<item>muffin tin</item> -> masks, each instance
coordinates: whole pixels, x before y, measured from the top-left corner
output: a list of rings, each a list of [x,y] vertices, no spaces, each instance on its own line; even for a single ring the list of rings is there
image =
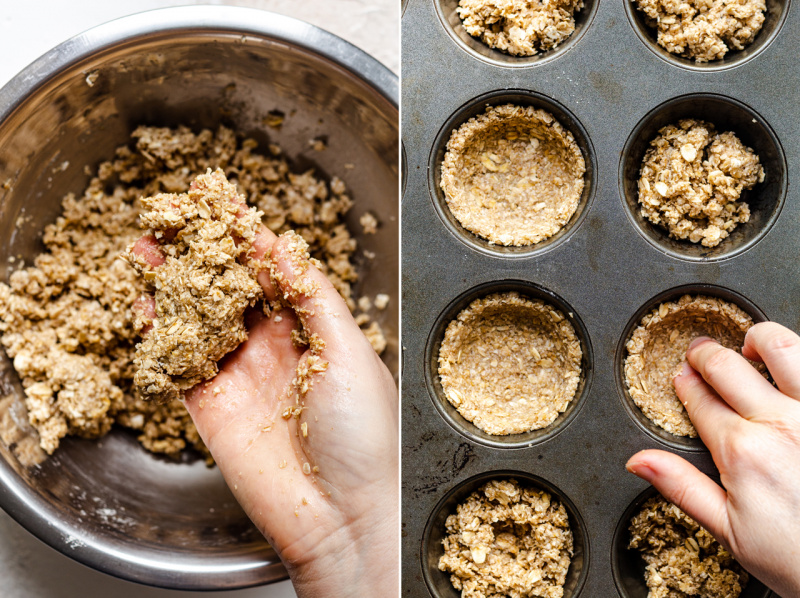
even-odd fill
[[[514,475],[563,498],[574,516],[578,554],[564,597],[646,597],[639,557],[626,549],[628,519],[653,490],[623,468],[628,458],[640,449],[657,448],[674,451],[711,476],[718,475],[708,451],[699,442],[687,443],[658,433],[637,416],[620,378],[626,340],[641,316],[659,302],[690,291],[732,300],[758,320],[771,319],[798,330],[800,323],[800,266],[800,202],[789,178],[800,169],[800,123],[792,94],[800,85],[793,52],[800,41],[800,15],[786,2],[768,2],[768,20],[754,47],[708,66],[699,66],[653,48],[627,0],[585,3],[575,34],[562,47],[540,57],[520,59],[500,54],[465,36],[454,13],[456,0],[407,0],[403,17],[403,138],[404,142],[403,235],[403,419],[403,596],[450,598],[458,595],[437,567],[444,517],[486,477]],[[464,422],[442,397],[436,369],[438,346],[448,321],[473,298],[512,288],[549,301],[570,315],[584,347],[584,379],[570,410],[545,430],[516,437],[486,437]],[[437,184],[443,149],[452,129],[489,105],[508,101],[546,107],[574,134],[587,160],[586,188],[578,211],[562,232],[547,242],[527,248],[504,248],[483,243],[451,218]],[[722,130],[732,130],[759,153],[767,178],[745,197],[753,211],[752,220],[714,250],[677,242],[640,219],[636,207],[635,182],[642,155],[659,127],[685,116],[705,118]],[[742,597],[768,597],[769,591],[754,579]]]

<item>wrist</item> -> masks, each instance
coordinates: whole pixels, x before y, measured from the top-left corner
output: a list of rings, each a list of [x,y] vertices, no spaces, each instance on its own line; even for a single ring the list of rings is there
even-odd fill
[[[325,537],[318,545],[314,555],[304,555],[303,559],[293,560],[281,555],[292,579],[295,590],[299,598],[349,598],[353,596],[385,596],[389,598],[399,595],[399,533],[396,516],[388,517],[384,511],[381,516],[370,520],[366,515],[358,521],[341,527]]]

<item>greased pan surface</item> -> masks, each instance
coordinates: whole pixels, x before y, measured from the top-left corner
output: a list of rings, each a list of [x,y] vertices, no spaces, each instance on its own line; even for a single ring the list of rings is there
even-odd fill
[[[577,513],[581,550],[564,596],[645,598],[639,562],[623,547],[631,506],[646,497],[648,485],[625,471],[624,462],[639,449],[658,448],[674,451],[712,476],[718,475],[707,450],[700,443],[682,442],[658,433],[638,418],[625,394],[621,370],[627,336],[646,310],[685,292],[711,294],[737,303],[757,320],[774,320],[796,330],[800,327],[800,266],[800,198],[793,182],[800,166],[800,121],[793,95],[800,85],[794,50],[800,43],[800,13],[788,2],[769,2],[766,26],[752,48],[705,67],[669,56],[653,45],[626,0],[587,2],[573,41],[540,58],[522,61],[479,47],[460,30],[451,0],[408,0],[402,17],[404,186],[402,195],[403,381],[403,597],[457,597],[445,574],[436,570],[444,518],[488,473],[512,472],[567,499],[567,505]],[[584,385],[572,414],[554,431],[508,442],[486,440],[459,417],[441,398],[436,375],[436,349],[452,312],[469,298],[512,288],[554,298],[554,304],[568,306],[585,334]],[[438,185],[438,168],[450,131],[489,104],[508,100],[549,108],[576,136],[587,162],[586,193],[567,230],[551,242],[519,251],[486,245],[451,221]],[[636,210],[635,181],[645,148],[659,127],[687,116],[709,119],[721,130],[732,130],[761,156],[767,180],[745,197],[753,211],[753,220],[712,251],[676,243],[642,221]],[[743,594],[745,598],[770,595],[763,585],[753,580]]]

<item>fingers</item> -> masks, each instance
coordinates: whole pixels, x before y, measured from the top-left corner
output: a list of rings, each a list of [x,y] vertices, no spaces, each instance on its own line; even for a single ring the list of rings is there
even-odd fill
[[[366,340],[353,319],[347,306],[341,296],[324,274],[301,255],[305,249],[302,239],[294,234],[285,234],[280,236],[272,247],[273,277],[290,304],[295,308],[309,335],[316,335],[327,344],[342,347],[358,348]]]
[[[267,264],[267,256],[270,254],[277,237],[273,232],[266,227],[262,225],[257,232],[253,244],[253,250],[250,256],[251,264],[257,267],[257,279],[263,290],[268,301],[274,301],[277,295],[272,282]]]
[[[135,256],[143,260],[153,268],[160,266],[166,261],[165,257],[156,238],[153,234],[147,234],[138,239],[134,244],[131,251]]]
[[[256,269],[257,279],[263,290],[267,301],[274,301],[277,297],[269,272],[267,259],[277,238],[273,232],[264,225],[260,225],[253,240],[252,249],[248,256],[250,266]],[[235,217],[242,218],[250,208],[243,194],[234,194],[228,198],[239,208]],[[240,240],[236,239],[237,245]]]
[[[131,307],[134,320],[134,328],[140,331],[141,336],[145,334],[152,328],[154,318],[156,318],[155,299],[152,295],[144,294],[135,299]]]
[[[780,399],[780,393],[754,368],[739,354],[706,337],[702,337],[694,340],[687,351],[687,361],[717,393],[722,399],[744,418],[753,419],[771,407],[770,403]]]
[[[695,467],[682,458],[669,452],[657,450],[644,450],[632,456],[626,465],[627,470],[653,485],[667,500],[676,505],[705,528],[719,541],[726,546],[730,547],[731,532],[727,509],[727,495],[723,489]]]
[[[764,362],[781,392],[795,399],[800,401],[800,337],[788,329],[774,322],[763,322],[752,327],[748,332],[745,338],[743,354],[749,358]]]
[[[715,449],[719,442],[720,433],[730,426],[735,425],[739,418],[735,411],[719,397],[716,393],[690,365],[684,364],[683,369],[679,375],[674,378],[673,382],[677,394],[704,443],[714,453]]]

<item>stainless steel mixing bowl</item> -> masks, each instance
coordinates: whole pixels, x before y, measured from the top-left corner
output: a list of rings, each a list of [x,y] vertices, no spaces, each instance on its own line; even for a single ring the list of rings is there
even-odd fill
[[[398,267],[398,79],[375,60],[339,38],[300,21],[262,11],[225,7],[185,7],[138,14],[97,27],[60,45],[29,66],[0,91],[0,185],[0,264],[0,279],[6,280],[11,266],[7,257],[21,255],[27,263],[41,250],[40,231],[59,214],[61,198],[68,192],[81,193],[88,179],[83,167],[107,160],[138,124],[167,125],[187,124],[195,129],[227,124],[239,133],[279,144],[300,169],[313,166],[324,175],[338,174],[345,180],[356,203],[349,215],[352,231],[361,231],[357,218],[369,209],[382,224],[378,235],[357,236],[362,249],[376,253],[374,259],[362,259],[359,294],[388,293],[393,298],[381,321],[391,342],[384,359],[397,371]],[[117,429],[99,442],[67,438],[53,456],[36,466],[28,463],[34,432],[28,428],[19,380],[4,354],[0,366],[0,390],[5,396],[0,421],[0,505],[20,523],[51,546],[82,563],[126,579],[166,587],[188,589],[232,589],[284,579],[287,574],[274,553],[241,510],[216,469],[207,469],[201,460],[177,462],[146,453],[131,434]],[[279,132],[264,126],[263,118],[275,108],[288,115]],[[308,153],[308,140],[325,136],[328,150]]]

